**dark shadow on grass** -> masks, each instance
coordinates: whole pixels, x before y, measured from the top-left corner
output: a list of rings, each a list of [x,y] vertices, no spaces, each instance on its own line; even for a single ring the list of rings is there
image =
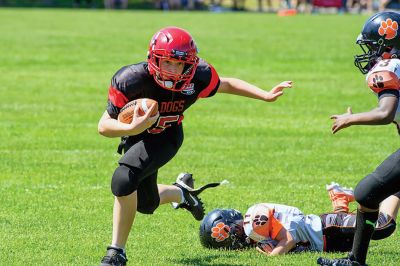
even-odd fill
[[[4,218],[0,218],[0,225],[11,225],[11,222],[8,220]]]
[[[189,265],[187,264],[196,265],[204,265],[225,266],[230,266],[233,264],[231,263],[213,263],[213,261],[222,257],[225,259],[233,258],[238,257],[233,254],[224,253],[220,255],[209,255],[193,257],[188,258],[176,259],[170,259],[171,263],[181,265]]]

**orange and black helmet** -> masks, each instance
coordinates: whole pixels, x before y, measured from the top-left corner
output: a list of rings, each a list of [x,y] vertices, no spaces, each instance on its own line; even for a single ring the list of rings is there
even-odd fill
[[[242,248],[246,246],[246,237],[244,233],[243,224],[243,218],[242,214],[238,211],[234,209],[215,209],[207,214],[203,220],[200,226],[200,240],[202,245],[207,248],[220,249],[238,249]]]
[[[357,39],[356,42],[363,50],[363,54],[357,55],[356,54],[354,63],[360,70],[364,74],[368,73],[380,58],[384,57],[384,59],[395,58],[399,57],[400,45],[400,33],[399,29],[400,19],[400,13],[391,11],[385,11],[377,13],[369,18],[364,25],[362,30]]]

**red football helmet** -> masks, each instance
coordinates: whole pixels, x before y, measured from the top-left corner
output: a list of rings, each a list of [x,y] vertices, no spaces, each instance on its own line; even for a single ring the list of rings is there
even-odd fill
[[[180,28],[174,27],[167,27],[158,31],[152,38],[149,46],[148,55],[148,66],[150,74],[154,77],[155,81],[162,87],[169,90],[178,92],[183,90],[187,86],[194,75],[199,61],[197,54],[197,47],[194,40],[188,32]],[[173,60],[185,63],[184,68],[182,73],[180,74],[173,73],[161,68],[161,60]]]

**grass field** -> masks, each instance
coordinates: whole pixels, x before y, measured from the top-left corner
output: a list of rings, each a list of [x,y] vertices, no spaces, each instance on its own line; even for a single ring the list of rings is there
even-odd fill
[[[116,147],[119,140],[101,137],[97,132],[97,122],[105,109],[110,78],[121,66],[143,60],[152,34],[161,27],[175,25],[188,29],[196,39],[202,57],[215,66],[221,76],[235,76],[254,83],[267,90],[282,80],[293,80],[296,85],[274,104],[226,95],[200,101],[185,113],[185,142],[177,156],[159,172],[159,182],[170,184],[181,171],[193,172],[198,185],[228,179],[231,185],[204,192],[203,198],[208,211],[217,208],[235,208],[243,212],[256,202],[274,202],[297,206],[306,213],[322,213],[330,210],[331,206],[324,186],[333,180],[347,186],[353,186],[399,146],[398,137],[394,126],[350,128],[334,136],[330,132],[330,115],[344,112],[349,105],[356,112],[372,109],[376,104],[376,98],[367,88],[363,77],[353,65],[353,55],[359,51],[354,43],[366,16],[304,15],[282,18],[271,14],[245,13],[210,14],[206,13],[114,12],[100,10],[0,9],[0,249],[1,265],[97,265],[111,239],[113,197],[110,190],[110,178],[117,163]],[[126,247],[130,265],[314,265],[318,252],[269,258],[251,250],[239,252],[215,251],[202,248],[198,239],[199,222],[195,221],[188,212],[172,210],[171,206],[161,206],[153,216],[138,215]],[[397,230],[391,238],[371,244],[368,261],[370,265],[399,265],[400,236]],[[336,258],[344,254],[327,255]]]

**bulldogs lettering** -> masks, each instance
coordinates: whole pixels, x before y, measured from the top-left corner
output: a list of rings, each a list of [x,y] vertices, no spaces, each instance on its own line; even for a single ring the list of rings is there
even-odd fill
[[[176,112],[180,112],[184,110],[184,106],[185,102],[184,100],[178,100],[180,101],[166,102],[161,102],[160,111],[159,109],[160,113]]]

